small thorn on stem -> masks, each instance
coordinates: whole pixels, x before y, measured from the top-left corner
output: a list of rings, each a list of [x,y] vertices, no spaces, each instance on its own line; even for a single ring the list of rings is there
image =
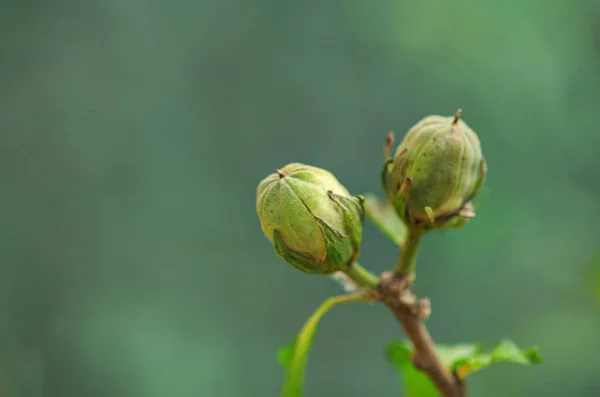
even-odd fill
[[[285,173],[278,169],[276,169],[276,171],[280,178],[283,178],[287,176]]]
[[[456,112],[454,118],[453,122],[451,123],[454,125],[456,125],[460,119],[460,114],[461,116],[462,109],[458,108]]]

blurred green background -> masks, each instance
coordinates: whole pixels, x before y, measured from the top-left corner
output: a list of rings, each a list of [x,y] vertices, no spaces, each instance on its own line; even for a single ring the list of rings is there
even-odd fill
[[[427,324],[439,343],[482,342],[487,348],[507,336],[523,347],[537,343],[545,359],[541,367],[501,365],[473,375],[469,385],[472,396],[600,396],[600,307],[584,287],[586,267],[599,244],[595,226],[600,220],[600,1],[533,1],[283,1],[4,0],[0,14],[0,234],[0,396],[15,397],[198,397],[272,397],[278,395],[283,375],[275,359],[276,348],[289,342],[321,300],[341,290],[331,279],[301,274],[278,258],[261,231],[255,210],[255,188],[263,177],[293,160],[329,169],[354,193],[380,192],[379,177],[385,133],[394,130],[398,141],[415,122],[429,114],[451,115],[461,106],[464,120],[479,133],[489,168],[488,196],[476,219],[462,230],[428,235],[421,252],[416,293],[432,298],[433,314]],[[403,335],[384,307],[350,304],[333,310],[323,321],[313,347],[306,376],[306,396],[401,396],[396,373],[383,359],[385,342]],[[398,250],[368,223],[360,262],[378,273],[391,267]]]

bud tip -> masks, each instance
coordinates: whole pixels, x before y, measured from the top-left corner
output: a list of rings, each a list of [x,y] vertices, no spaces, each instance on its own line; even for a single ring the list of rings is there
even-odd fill
[[[385,144],[387,147],[391,147],[393,145],[394,135],[393,130],[386,135],[386,139]]]
[[[276,169],[276,171],[280,178],[284,178],[286,175],[285,173],[278,169]]]
[[[456,112],[452,124],[455,125],[457,124],[460,118],[460,116],[462,111],[463,110],[459,108]]]

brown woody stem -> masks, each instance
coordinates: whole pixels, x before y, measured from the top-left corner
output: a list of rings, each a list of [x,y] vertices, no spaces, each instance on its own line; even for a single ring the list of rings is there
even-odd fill
[[[466,393],[465,384],[446,368],[437,354],[435,344],[432,339],[422,320],[418,306],[403,297],[411,295],[409,291],[413,278],[409,277],[399,278],[389,273],[382,276],[379,286],[379,290],[382,300],[392,312],[402,327],[406,335],[414,347],[414,353],[412,358],[413,364],[416,368],[426,373],[429,378],[444,397],[464,397]]]

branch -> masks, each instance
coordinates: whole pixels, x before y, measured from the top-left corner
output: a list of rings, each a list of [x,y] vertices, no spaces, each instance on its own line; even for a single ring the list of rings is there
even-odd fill
[[[414,225],[407,225],[406,236],[402,243],[402,249],[397,263],[394,272],[384,273],[377,282],[375,277],[355,262],[345,273],[359,286],[371,292],[373,297],[386,305],[392,312],[402,327],[408,339],[412,342],[414,349],[412,360],[414,367],[426,373],[443,397],[466,397],[466,384],[449,370],[440,359],[437,353],[436,346],[422,320],[427,318],[430,313],[430,303],[427,299],[419,300],[409,290],[415,278],[414,272],[421,239],[427,231],[423,226]]]
[[[379,286],[380,299],[392,312],[404,330],[405,334],[411,341],[414,347],[414,353],[412,360],[415,367],[425,372],[444,397],[464,397],[466,393],[465,383],[461,381],[444,366],[437,354],[434,342],[421,319],[429,317],[429,300],[419,300],[409,292],[414,276],[399,278],[390,273],[384,273],[381,278]]]

